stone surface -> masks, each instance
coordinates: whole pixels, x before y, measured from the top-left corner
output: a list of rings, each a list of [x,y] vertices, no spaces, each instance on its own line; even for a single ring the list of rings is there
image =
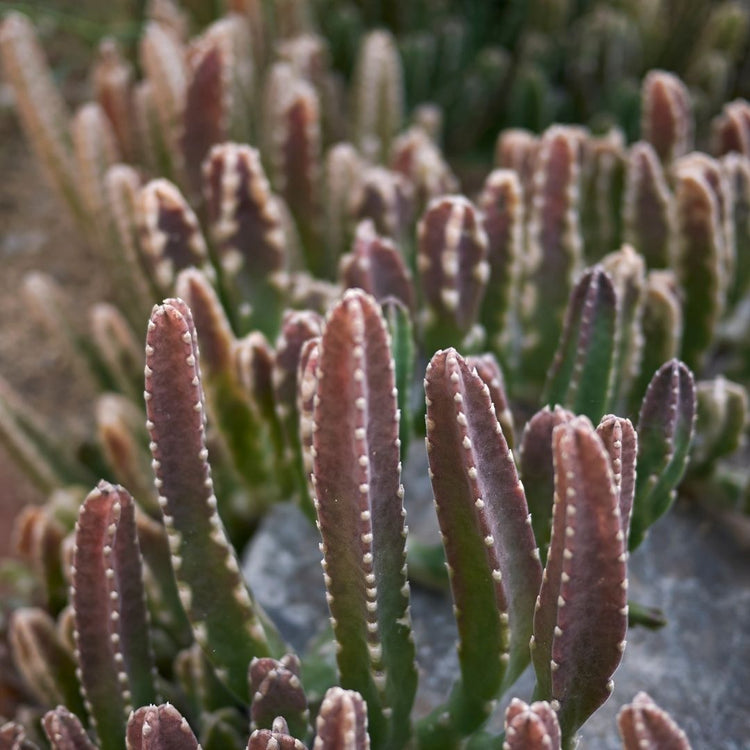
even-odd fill
[[[750,738],[750,557],[715,519],[693,507],[679,505],[651,531],[643,546],[631,558],[630,599],[663,609],[670,623],[657,633],[636,627],[630,631],[624,659],[616,674],[614,695],[583,727],[580,750],[609,750],[621,747],[616,728],[616,711],[643,689],[682,726],[696,749],[749,750]],[[319,559],[317,532],[295,507],[279,505],[263,523],[245,557],[245,572],[257,597],[295,649],[303,649],[308,640],[325,625],[327,615]],[[420,671],[420,687],[415,710],[423,716],[445,696],[456,673],[455,630],[449,596],[412,585],[412,610]],[[419,457],[405,475],[410,528],[425,540],[433,530],[430,496],[421,475]],[[529,701],[533,687],[533,675],[527,670],[511,693]],[[508,694],[498,708],[492,724],[499,729]]]
[[[696,509],[679,505],[654,527],[643,545],[631,558],[631,599],[640,603],[657,606],[663,610],[669,622],[661,631],[650,632],[638,627],[630,631],[623,663],[616,674],[614,695],[584,728],[582,748],[618,748],[620,744],[610,739],[618,706],[631,701],[638,690],[644,690],[681,725],[694,747],[716,750],[747,750],[750,746],[750,564],[750,557],[718,523]]]

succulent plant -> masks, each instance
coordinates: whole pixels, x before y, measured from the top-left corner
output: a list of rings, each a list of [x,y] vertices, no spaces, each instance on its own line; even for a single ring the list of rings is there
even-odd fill
[[[646,693],[641,692],[635,696],[632,703],[623,707],[618,716],[618,722],[625,750],[646,747],[673,748],[677,750],[689,750],[690,745],[685,734],[675,723],[667,713],[658,707]]]
[[[53,84],[29,20],[12,12],[0,26],[0,47],[25,130],[52,182],[112,270],[118,296],[91,310],[91,331],[77,329],[64,290],[39,273],[24,288],[32,308],[99,388],[97,440],[62,436],[0,382],[0,439],[50,500],[18,521],[19,547],[40,580],[42,608],[17,610],[9,625],[15,659],[34,699],[7,732],[41,739],[34,721],[47,708],[43,728],[54,747],[197,747],[353,747],[453,746],[570,747],[584,721],[608,697],[629,624],[644,619],[627,601],[627,557],[672,503],[678,483],[690,497],[718,488],[733,508],[750,498],[748,471],[726,462],[744,433],[750,355],[750,105],[739,99],[724,107],[710,96],[718,82],[731,91],[731,65],[745,42],[744,25],[721,52],[729,21],[746,22],[744,11],[699,3],[705,28],[682,16],[675,22],[713,65],[711,81],[672,48],[652,22],[666,6],[530,4],[502,37],[494,37],[511,8],[483,9],[484,22],[385,3],[236,3],[191,40],[171,3],[155,4],[140,40],[140,80],[112,40],[103,43],[92,74],[94,97],[72,119]],[[240,573],[238,557],[272,503],[294,499],[320,530],[322,559],[337,665],[304,689],[305,664],[321,654],[292,655]],[[459,676],[445,703],[416,721],[412,710],[418,679],[409,610],[409,581],[451,587],[459,636]],[[424,435],[442,543],[424,544],[407,536],[400,472],[419,434]],[[511,703],[503,736],[488,735],[482,726],[530,662],[537,678],[533,704]],[[459,193],[469,150],[487,148],[492,133],[496,161],[476,180],[476,200]],[[589,102],[578,101],[592,80],[591,55],[616,74]],[[483,104],[471,129],[464,114],[490,91],[505,92],[500,111]],[[157,301],[148,325],[142,414],[140,328],[150,305]],[[585,42],[572,56],[554,22]],[[692,379],[712,375],[719,361],[736,381]],[[586,126],[551,124],[576,109]],[[49,654],[59,655],[60,675],[44,671]],[[413,378],[424,371],[424,401]]]
[[[309,718],[316,711],[314,747],[404,747],[412,740],[422,747],[452,747],[481,729],[498,699],[532,661],[537,675],[536,698],[544,700],[563,747],[570,747],[582,723],[611,693],[611,677],[621,657],[628,618],[626,564],[630,511],[636,496],[636,433],[628,420],[607,415],[596,429],[586,417],[565,416],[557,425],[525,434],[524,450],[539,457],[521,465],[535,467],[543,460],[551,479],[545,500],[552,519],[550,539],[535,539],[524,488],[495,410],[491,388],[454,348],[434,353],[425,375],[427,453],[457,621],[460,676],[445,704],[414,724],[411,714],[418,680],[410,618],[396,367],[387,320],[374,296],[350,289],[328,314],[318,341],[312,340],[298,384],[302,415],[311,401],[310,485],[320,534],[323,572],[336,648],[337,672],[311,688],[324,697],[319,705],[306,697],[298,657],[291,653],[243,580],[212,483],[198,338],[190,309],[181,299],[168,299],[152,311],[146,338],[145,401],[159,516],[152,520],[123,487],[102,482],[82,502],[75,526],[58,511],[60,530],[28,553],[70,583],[69,602],[49,599],[48,608],[17,609],[9,622],[9,636],[17,666],[44,715],[43,728],[52,747],[155,747],[240,746],[252,727],[247,747],[302,746],[314,735]],[[51,502],[26,521],[28,538],[55,527]],[[671,462],[653,469],[659,487],[677,481]],[[671,372],[682,373],[685,366],[669,362],[655,377],[654,390]],[[690,425],[694,405],[688,398],[673,411]],[[509,715],[505,741],[513,740],[522,720]],[[671,434],[680,432],[663,417],[650,417]],[[543,571],[538,543],[550,543]],[[21,721],[29,738],[33,742],[35,724]],[[162,694],[173,704],[154,705]]]

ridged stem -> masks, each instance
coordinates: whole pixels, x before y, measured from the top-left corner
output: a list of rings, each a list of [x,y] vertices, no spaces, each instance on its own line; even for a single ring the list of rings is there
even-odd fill
[[[154,309],[149,325],[146,348],[146,406],[157,489],[172,552],[172,559],[181,599],[192,625],[196,640],[206,649],[221,676],[240,699],[246,695],[246,667],[254,656],[264,656],[280,645],[264,625],[242,577],[238,562],[218,513],[205,441],[205,408],[199,370],[197,341],[189,309],[181,300],[170,300]]]
[[[448,705],[426,719],[420,727],[420,743],[425,747],[442,746],[476,730],[489,714],[502,686],[511,685],[529,661],[528,641],[531,631],[534,598],[541,582],[541,566],[525,498],[512,457],[495,414],[488,387],[453,349],[436,353],[428,366],[425,381],[427,435],[426,439],[431,478],[453,594],[459,637],[458,649],[461,678],[454,689]]]
[[[410,732],[410,713],[417,681],[409,612],[409,587],[406,577],[403,490],[400,480],[397,397],[387,329],[376,300],[360,291],[351,289],[329,315],[320,346],[313,432],[313,483],[322,545],[324,576],[335,637],[338,643],[337,659],[342,687],[358,690],[367,702],[371,738],[376,746],[398,748],[407,742]]]

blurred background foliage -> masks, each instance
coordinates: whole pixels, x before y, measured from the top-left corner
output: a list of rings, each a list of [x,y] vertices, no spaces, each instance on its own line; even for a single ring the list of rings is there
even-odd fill
[[[705,145],[708,120],[730,99],[750,96],[749,2],[741,0],[417,0],[183,0],[193,34],[228,10],[245,10],[247,5],[262,5],[264,15],[275,20],[277,35],[286,36],[302,30],[317,29],[328,40],[333,68],[349,81],[363,34],[375,27],[386,27],[396,35],[404,63],[407,111],[428,100],[441,106],[444,113],[444,146],[449,156],[486,156],[500,128],[522,127],[539,132],[554,122],[581,123],[599,134],[618,124],[629,142],[638,138],[640,82],[648,70],[658,68],[676,73],[689,86],[695,107],[698,145]],[[118,39],[135,64],[137,40],[152,6],[160,0],[44,0],[40,2],[0,2],[0,11],[20,10],[34,19],[59,80],[69,86],[86,78],[86,61],[104,35]]]

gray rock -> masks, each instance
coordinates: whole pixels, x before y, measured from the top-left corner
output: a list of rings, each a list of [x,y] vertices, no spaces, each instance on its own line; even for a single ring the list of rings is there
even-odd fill
[[[716,522],[696,509],[679,505],[654,527],[642,547],[633,554],[630,563],[630,598],[635,602],[660,607],[668,619],[668,625],[655,633],[637,627],[630,631],[623,661],[615,676],[615,694],[584,726],[582,748],[620,748],[614,737],[615,717],[621,705],[631,701],[636,692],[644,690],[681,725],[695,749],[736,750],[750,749],[750,560]]]
[[[317,531],[296,506],[285,503],[276,505],[263,520],[243,558],[243,572],[256,598],[277,626],[281,634],[296,651],[303,652],[310,638],[323,628],[328,619],[328,613],[320,563],[319,538]]]

